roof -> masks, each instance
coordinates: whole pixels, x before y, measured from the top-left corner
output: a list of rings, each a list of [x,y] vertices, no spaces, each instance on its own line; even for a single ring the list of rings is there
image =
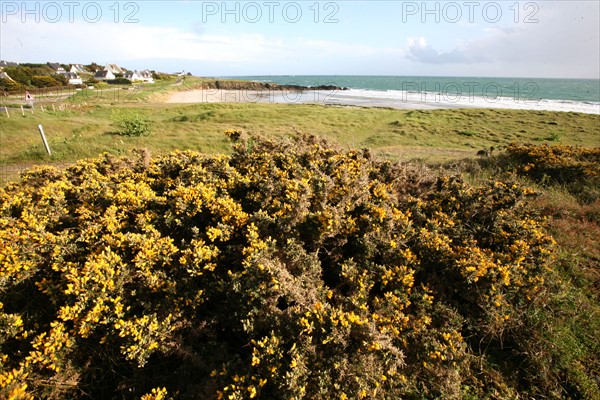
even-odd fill
[[[10,67],[18,66],[19,64],[15,62],[6,61],[2,60],[0,60],[0,67],[5,67],[9,66]]]
[[[64,68],[58,63],[52,63],[48,62],[47,65],[56,71],[64,70]]]
[[[97,71],[94,76],[95,77],[99,77],[103,78],[107,77],[108,73],[111,73],[111,71],[105,70],[100,70],[102,71]]]
[[[85,72],[86,71],[84,66],[82,65],[84,64],[73,64],[72,63],[71,68],[81,72]]]
[[[121,68],[116,64],[106,64],[105,69],[105,70],[109,70],[114,73],[123,73],[123,69]]]
[[[11,81],[13,81],[13,79],[5,72],[1,71],[0,74],[0,79],[7,79]]]

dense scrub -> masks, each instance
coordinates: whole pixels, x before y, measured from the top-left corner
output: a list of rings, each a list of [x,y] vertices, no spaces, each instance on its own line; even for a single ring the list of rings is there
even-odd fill
[[[590,148],[562,145],[544,145],[538,146],[530,144],[519,144],[513,143],[506,147],[505,151],[492,162],[498,165],[505,171],[509,171],[528,178],[537,183],[548,186],[562,186],[581,201],[586,202],[593,202],[600,199],[600,147]]]
[[[0,190],[0,396],[7,397],[134,398],[293,398],[298,399],[515,397],[519,391],[545,394],[543,386],[519,366],[507,376],[484,366],[516,355],[525,357],[526,313],[544,305],[554,242],[526,200],[533,192],[510,182],[491,181],[477,187],[454,177],[436,176],[425,168],[374,160],[367,151],[340,151],[310,136],[280,143],[240,137],[240,132],[228,132],[236,143],[231,156],[209,156],[187,151],[152,159],[142,151],[133,159],[117,159],[107,155],[59,170],[47,167],[26,173],[20,181]],[[533,360],[516,363],[535,367]]]

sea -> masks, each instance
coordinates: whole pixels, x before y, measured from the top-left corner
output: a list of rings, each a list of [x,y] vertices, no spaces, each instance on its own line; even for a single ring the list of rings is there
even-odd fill
[[[295,75],[281,75],[279,76],[233,76],[228,78],[292,85],[299,85],[312,88],[322,85],[330,85],[348,89],[346,90],[308,90],[300,94],[295,92],[274,92],[262,97],[262,101],[298,103],[314,103],[420,109],[449,108],[502,108],[576,112],[592,114],[600,114],[600,79],[503,78],[471,77],[371,76]]]

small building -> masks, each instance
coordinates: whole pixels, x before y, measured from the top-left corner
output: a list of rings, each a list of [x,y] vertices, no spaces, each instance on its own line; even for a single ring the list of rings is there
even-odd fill
[[[131,81],[132,82],[139,81],[143,80],[139,75],[137,71],[127,71],[124,75],[123,77]]]
[[[3,60],[0,60],[0,68],[3,67],[15,67],[19,65],[18,63],[14,62],[7,61]]]
[[[83,84],[83,82],[82,78],[79,77],[77,73],[71,72],[66,72],[62,74],[68,78],[68,83],[71,85],[79,85]]]
[[[154,83],[154,79],[152,74],[149,70],[145,70],[138,73],[139,77],[140,75],[141,80],[145,82],[146,83]]]
[[[103,70],[101,71],[97,71],[94,76],[94,80],[95,79],[99,81],[102,81],[115,79],[115,76],[111,71],[107,70]]]
[[[111,73],[115,75],[118,74],[124,74],[125,71],[122,68],[115,64],[106,64],[104,70],[110,71]]]
[[[58,63],[54,63],[48,62],[47,65],[57,73],[64,73],[66,72],[64,68]]]
[[[83,73],[87,72],[83,64],[71,64],[71,67],[69,72],[78,74],[79,73]]]

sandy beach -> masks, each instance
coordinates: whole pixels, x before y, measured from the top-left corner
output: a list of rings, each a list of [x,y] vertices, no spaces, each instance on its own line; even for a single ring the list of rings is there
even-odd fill
[[[431,109],[454,108],[463,108],[469,106],[446,103],[433,103],[401,99],[371,98],[353,94],[348,91],[334,90],[330,91],[314,90],[299,91],[291,90],[247,90],[199,89],[173,93],[166,99],[166,103],[174,104],[199,103],[258,103],[320,104],[327,105],[370,107],[381,107],[401,109]]]
[[[162,100],[168,103],[179,104],[194,103],[277,103],[300,104],[318,104],[336,106],[377,107],[410,110],[452,109],[465,108],[497,108],[548,111],[579,112],[591,114],[600,114],[600,105],[563,101],[529,100],[525,101],[508,98],[489,99],[470,96],[449,96],[438,93],[424,92],[395,91],[349,90],[313,90],[309,89],[305,91],[269,89],[260,90],[244,89],[199,89],[173,93]]]

